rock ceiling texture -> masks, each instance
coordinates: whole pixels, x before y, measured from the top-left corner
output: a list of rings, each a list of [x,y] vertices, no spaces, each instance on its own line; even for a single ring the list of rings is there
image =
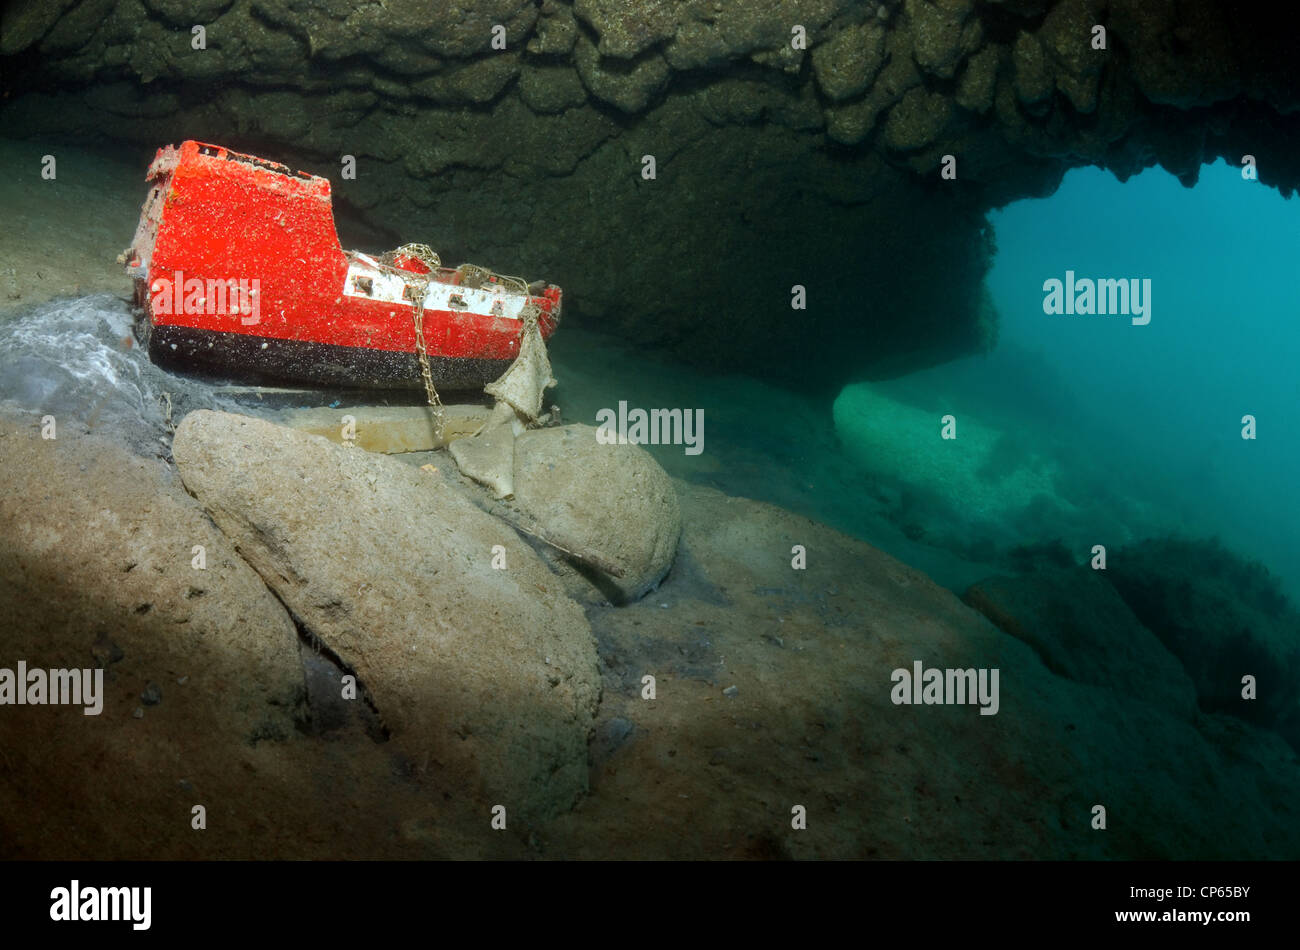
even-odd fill
[[[805,389],[831,389],[851,378],[889,376],[991,346],[997,318],[981,286],[995,243],[984,213],[1019,197],[1049,195],[1069,167],[1099,164],[1123,178],[1158,163],[1190,184],[1207,161],[1255,156],[1260,181],[1290,194],[1300,179],[1295,9],[1199,0],[885,0],[541,0],[43,0],[8,3],[0,20],[0,135],[56,141],[157,146],[193,137],[264,155],[332,178],[341,215],[356,214],[387,240],[429,242],[452,264],[466,260],[559,283],[566,289],[566,318],[715,368],[740,369]],[[807,309],[791,308],[795,284],[806,288]],[[344,155],[356,158],[356,179],[340,177]],[[955,158],[956,179],[941,177],[944,155]]]

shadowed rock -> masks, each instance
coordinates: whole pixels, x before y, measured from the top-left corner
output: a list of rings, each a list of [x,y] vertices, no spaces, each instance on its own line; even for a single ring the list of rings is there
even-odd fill
[[[581,609],[566,597],[538,557],[503,523],[479,511],[440,479],[400,462],[243,416],[199,410],[178,426],[173,451],[184,482],[300,622],[356,672],[397,744],[414,768],[450,794],[472,796],[533,820],[567,809],[586,788],[586,747],[598,695],[594,645]]]
[[[1031,645],[1051,671],[1073,680],[1115,690],[1130,698],[1153,703],[1184,719],[1196,717],[1196,691],[1181,663],[1140,623],[1107,581],[1087,567],[1070,567],[1014,577],[993,577],[979,582],[966,591],[962,599],[1007,632]]]

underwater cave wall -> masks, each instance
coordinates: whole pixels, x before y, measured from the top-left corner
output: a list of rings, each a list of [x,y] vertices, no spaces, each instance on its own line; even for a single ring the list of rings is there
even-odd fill
[[[0,135],[155,147],[191,136],[254,152],[331,177],[340,207],[359,211],[393,240],[429,242],[452,264],[467,260],[563,285],[568,319],[717,368],[742,369],[804,388],[833,390],[848,379],[896,375],[992,345],[997,321],[982,286],[994,245],[984,212],[1016,198],[1051,193],[1068,167],[1095,162],[1123,178],[1158,162],[1190,183],[1206,160],[1255,155],[1260,179],[1289,193],[1300,179],[1296,70],[1289,47],[1300,13],[1208,0],[911,0],[861,3],[848,0],[541,0],[19,0],[0,12]],[[806,288],[807,309],[791,309],[794,285]],[[356,179],[341,178],[343,155],[356,158]],[[955,180],[940,175],[945,154],[955,157]],[[121,222],[124,245],[135,221]]]

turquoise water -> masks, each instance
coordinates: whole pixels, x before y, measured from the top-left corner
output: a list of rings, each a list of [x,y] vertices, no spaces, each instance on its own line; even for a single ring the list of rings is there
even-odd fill
[[[1097,428],[1087,449],[1104,463],[1114,462],[1113,480],[1160,493],[1177,505],[1189,532],[1219,533],[1226,542],[1260,558],[1295,591],[1300,584],[1300,505],[1295,496],[1300,467],[1300,334],[1297,253],[1300,248],[1300,205],[1221,162],[1203,169],[1199,182],[1188,190],[1164,170],[1152,169],[1124,183],[1097,169],[1073,170],[1051,199],[1019,202],[993,215],[1000,250],[988,283],[1001,311],[1003,339],[1035,349]],[[1148,277],[1152,280],[1151,323],[1141,327],[1119,316],[1045,316],[1042,282],[1069,269],[1081,276]],[[1243,440],[1241,418],[1249,413],[1257,419],[1257,439]]]
[[[1203,169],[1199,183],[1189,190],[1163,170],[1152,169],[1121,184],[1112,174],[1091,168],[1072,171],[1051,198],[1017,202],[992,215],[999,250],[987,283],[1001,315],[998,346],[989,356],[966,359],[876,387],[928,409],[986,421],[1004,431],[1022,454],[1043,451],[1066,466],[1072,483],[1070,501],[1097,519],[1099,543],[1109,535],[1107,512],[1123,505],[1123,519],[1136,537],[1174,530],[1192,537],[1218,537],[1233,550],[1263,562],[1295,600],[1300,591],[1300,506],[1294,496],[1300,465],[1300,330],[1295,257],[1300,244],[1300,206],[1221,162]],[[1078,279],[1150,279],[1150,323],[1136,326],[1129,315],[1045,314],[1045,280],[1065,280],[1068,270]],[[1241,438],[1245,415],[1256,417],[1256,439]],[[1035,529],[1045,541],[1059,532],[1048,518]],[[1139,517],[1127,507],[1130,501],[1143,507]],[[940,450],[931,438],[925,451]]]

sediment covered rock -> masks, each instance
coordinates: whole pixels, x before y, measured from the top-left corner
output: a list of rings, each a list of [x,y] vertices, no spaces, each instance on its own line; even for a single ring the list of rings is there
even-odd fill
[[[673,562],[681,529],[681,514],[672,481],[650,454],[635,444],[599,444],[594,428],[582,424],[528,431],[516,439],[515,447],[514,503],[529,515],[543,534],[576,554],[622,602],[638,599],[661,581]]]
[[[239,790],[275,764],[278,748],[308,718],[297,633],[285,610],[159,459],[136,457],[117,439],[92,435],[71,414],[55,416],[54,439],[42,438],[42,414],[0,414],[0,467],[6,486],[0,508],[0,667],[12,670],[20,659],[31,668],[103,671],[102,711],[88,717],[81,706],[0,705],[0,749],[6,780],[0,783],[0,826],[10,854],[70,858],[149,857],[151,848],[180,857],[195,845],[189,810],[204,803],[227,833],[241,837],[264,820],[257,805]],[[96,811],[100,802],[112,802],[111,816]]]
[[[628,607],[588,609],[603,659],[604,684],[592,794],[579,814],[563,815],[550,829],[581,856],[624,850],[647,857],[880,858],[1133,858],[1283,856],[1300,855],[1300,830],[1292,803],[1300,787],[1297,757],[1275,733],[1227,716],[1187,716],[1186,694],[1172,706],[1153,702],[1150,690],[1100,685],[1056,674],[1031,645],[1002,631],[929,579],[869,546],[784,510],[677,482],[685,529],[677,565],[655,595]],[[974,702],[912,705],[893,702],[894,670],[911,671],[918,660],[927,668],[999,670],[999,709],[983,716]],[[1105,679],[1096,641],[1056,645],[1065,665],[1081,677]],[[627,810],[654,816],[655,835],[618,819]],[[808,831],[791,831],[793,807],[806,808]],[[1147,655],[1130,651],[1112,660],[1112,671]],[[1091,825],[1098,804],[1107,809],[1107,831]],[[643,698],[647,674],[658,682],[654,701]],[[1139,665],[1126,669],[1128,687],[1142,683]]]
[[[481,512],[440,479],[400,462],[243,416],[203,411],[189,414],[177,430],[173,454],[186,485],[304,627],[348,665],[406,757],[446,793],[506,805],[507,811],[535,821],[570,807],[586,788],[586,745],[599,692],[593,639],[580,607],[568,599],[538,557],[505,524]]]
[[[1050,670],[1071,680],[1112,689],[1129,698],[1150,702],[1177,716],[1190,720],[1196,716],[1196,690],[1181,663],[1141,624],[1105,579],[1086,566],[1037,571],[1014,577],[992,577],[973,585],[961,598],[1007,632],[1032,646]]]
[[[1282,593],[1279,584],[1262,565],[1246,561],[1212,541],[1172,538],[1141,541],[1113,553],[1106,575],[1135,614],[1183,664],[1196,687],[1202,710],[1224,713],[1279,731],[1300,750],[1300,615]],[[1247,698],[1243,676],[1254,677],[1254,697]]]
[[[1294,858],[1300,851],[1294,807],[1300,784],[1295,753],[1273,732],[1228,714],[1183,715],[1132,690],[1079,681],[1102,669],[1059,639],[1051,649],[1080,679],[1056,675],[1039,650],[1002,631],[924,576],[863,543],[777,508],[676,481],[684,528],[680,554],[655,595],[625,607],[588,606],[602,673],[595,681],[583,617],[503,524],[471,509],[429,472],[252,420],[205,412],[187,416],[175,448],[180,465],[222,528],[213,528],[160,460],[136,458],[71,424],[48,443],[28,418],[4,426],[0,452],[9,492],[0,502],[0,650],[54,666],[106,665],[107,700],[100,718],[71,708],[0,706],[0,828],[13,855],[39,858],[352,857],[935,858]],[[353,728],[322,735],[297,731],[277,691],[300,692],[291,620],[239,555],[256,565],[310,637],[318,630],[360,680],[393,733],[386,743]],[[997,713],[983,716],[975,703],[901,704],[893,701],[894,670],[925,667],[999,670]],[[208,588],[188,597],[192,537],[208,544]],[[586,735],[592,733],[590,793],[578,811],[561,805],[587,772]],[[506,804],[513,835],[489,831],[485,801]],[[505,547],[507,569],[493,573],[480,551],[488,539]],[[499,800],[481,796],[489,775],[507,783]],[[205,805],[209,831],[193,830],[191,808]],[[254,728],[267,710],[288,735]],[[1107,808],[1108,830],[1091,827],[1096,804]],[[1086,654],[1120,645],[1096,639],[1079,645]],[[806,809],[807,830],[790,827],[794,807]],[[141,557],[129,572],[117,566],[121,556]],[[604,687],[594,732],[590,712]]]

